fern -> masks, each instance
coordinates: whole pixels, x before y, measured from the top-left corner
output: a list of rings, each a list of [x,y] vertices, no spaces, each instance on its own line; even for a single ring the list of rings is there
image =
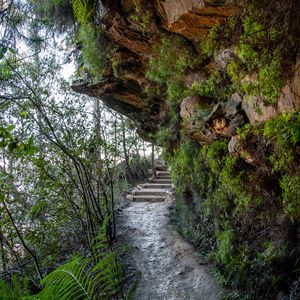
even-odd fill
[[[14,276],[10,284],[0,279],[0,300],[27,300],[31,299],[42,300],[80,300],[93,300],[110,299],[119,292],[122,284],[123,276],[123,271],[121,266],[118,262],[116,253],[111,250],[107,238],[107,230],[110,219],[106,216],[94,242],[94,252],[95,254],[93,258],[84,258],[80,256],[75,256],[52,272],[45,277],[41,282],[44,288],[38,295],[29,296],[28,289],[28,281],[19,282]]]
[[[74,15],[76,19],[81,25],[85,25],[89,23],[90,23],[90,19],[95,9],[95,1],[83,0],[72,0],[72,6]]]
[[[0,280],[0,300],[23,300],[36,299],[33,297],[29,296],[28,287],[28,280],[25,278],[20,282],[17,277],[17,276],[14,275],[10,283],[5,282],[4,280]]]
[[[73,257],[70,261],[61,266],[45,277],[42,281],[44,288],[42,292],[38,295],[39,299],[44,300],[58,299],[65,300],[88,299],[88,300],[99,299],[109,299],[119,291],[122,281],[122,269],[120,265],[117,261],[116,253],[108,249],[106,235],[109,218],[106,217],[95,241],[94,249],[96,261],[96,263],[90,258],[85,258],[78,256]]]

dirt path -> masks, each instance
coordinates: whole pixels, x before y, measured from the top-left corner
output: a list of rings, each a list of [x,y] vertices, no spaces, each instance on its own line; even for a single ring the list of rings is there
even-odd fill
[[[131,250],[129,256],[134,269],[140,272],[141,276],[137,288],[134,299],[139,300],[207,300],[218,299],[219,288],[215,283],[209,272],[208,267],[201,264],[201,260],[192,246],[184,240],[173,228],[169,223],[170,207],[172,204],[171,197],[161,194],[169,188],[165,185],[163,190],[161,184],[169,184],[166,172],[164,174],[159,183],[154,182],[157,186],[157,191],[154,191],[152,183],[143,186],[132,199],[128,206],[124,208],[120,217],[120,234],[129,246]],[[155,202],[155,197],[158,197],[159,202]]]

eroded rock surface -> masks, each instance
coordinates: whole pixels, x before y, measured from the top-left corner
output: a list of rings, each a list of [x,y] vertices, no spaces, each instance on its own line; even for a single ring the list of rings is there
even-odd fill
[[[201,143],[209,143],[221,137],[230,137],[235,135],[236,129],[245,123],[245,116],[241,106],[242,99],[236,94],[234,94],[231,100],[226,102],[219,102],[215,104],[213,98],[198,96],[192,96],[188,97],[182,102],[181,107],[180,115],[182,119],[182,124],[188,134],[191,138],[200,142]]]
[[[199,3],[194,6],[193,9],[187,11],[180,16],[177,20],[172,22],[166,23],[165,27],[172,32],[180,34],[194,41],[198,41],[204,38],[208,33],[211,28],[217,25],[221,24],[225,21],[227,17],[234,15],[236,11],[236,7],[227,5],[221,6],[213,6],[207,5],[202,1],[194,1]]]
[[[146,94],[144,89],[151,84],[146,76],[149,59],[157,54],[154,49],[162,37],[175,33],[184,36],[194,45],[206,35],[213,26],[223,23],[226,19],[236,13],[238,5],[237,1],[189,0],[132,0],[113,1],[103,0],[104,7],[98,21],[104,24],[105,37],[117,47],[110,54],[110,64],[107,68],[100,82],[91,84],[74,84],[73,89],[77,92],[90,95],[101,100],[109,107],[127,116],[134,121],[141,136],[146,139],[152,139],[155,133],[163,126],[167,126],[171,118],[166,100],[167,96],[165,92],[156,96]],[[220,138],[230,138],[236,134],[236,128],[248,122],[252,124],[261,123],[284,112],[300,109],[300,54],[294,70],[294,75],[282,90],[276,106],[266,105],[266,101],[260,97],[248,96],[244,97],[234,94],[231,101],[226,102],[222,99],[210,99],[210,104],[206,101],[209,97],[201,97],[201,100],[184,100],[181,105],[182,126],[190,137],[199,142],[209,143]],[[206,81],[209,75],[215,71],[224,73],[229,62],[235,59],[234,49],[220,49],[212,59],[202,66],[191,70],[184,76],[183,83],[188,89],[195,83],[200,84]],[[190,106],[205,105],[201,116],[196,108]],[[249,75],[242,80],[249,81],[258,79],[254,76]]]
[[[234,7],[225,1],[173,0],[158,0],[146,1],[142,0],[110,1],[103,0],[98,22],[104,24],[105,37],[117,47],[117,51],[110,53],[113,67],[107,69],[100,82],[91,84],[75,84],[71,87],[77,92],[85,94],[98,98],[111,108],[131,118],[136,124],[142,136],[147,138],[158,129],[161,123],[167,121],[162,119],[166,105],[165,99],[152,97],[150,100],[144,91],[149,82],[146,77],[146,71],[148,60],[152,57],[155,46],[167,32],[178,33],[188,38],[194,42],[204,37],[212,27],[223,22],[229,16],[235,12]],[[186,79],[186,84],[189,85],[198,80],[197,76],[190,74]],[[204,74],[200,71],[198,75],[203,79]]]

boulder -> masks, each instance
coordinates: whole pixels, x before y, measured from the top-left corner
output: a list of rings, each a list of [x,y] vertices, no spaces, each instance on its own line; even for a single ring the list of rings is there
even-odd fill
[[[190,96],[183,100],[181,106],[180,115],[182,119],[182,125],[190,137],[202,143],[209,143],[214,140],[235,135],[236,129],[244,124],[245,120],[243,111],[240,109],[241,103],[241,97],[234,96],[229,102],[220,102],[216,104],[214,98],[199,96]]]
[[[182,119],[182,126],[185,130],[187,134],[193,139],[205,143],[209,143],[213,141],[216,137],[214,133],[206,129],[205,122],[205,116],[208,116],[214,104],[214,99],[209,97],[197,96],[189,96],[183,100],[181,104],[180,115]]]
[[[259,97],[253,96],[247,96],[249,97],[244,97],[242,105],[242,109],[244,110],[246,115],[249,120],[250,124],[261,123],[276,115],[276,109],[272,106],[266,106],[263,99]]]

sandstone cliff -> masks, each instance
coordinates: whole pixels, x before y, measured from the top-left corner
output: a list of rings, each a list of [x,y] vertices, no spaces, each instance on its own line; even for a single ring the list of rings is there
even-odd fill
[[[77,82],[72,87],[75,91],[98,98],[108,106],[133,120],[142,138],[154,141],[165,148],[165,157],[172,169],[172,176],[177,192],[177,204],[176,217],[179,230],[205,254],[210,254],[222,282],[235,291],[226,299],[298,299],[300,292],[298,273],[300,206],[300,168],[300,102],[299,1],[260,1],[138,0],[102,1],[105,10],[95,18],[95,23],[101,23],[107,45],[107,63],[100,80]]]

